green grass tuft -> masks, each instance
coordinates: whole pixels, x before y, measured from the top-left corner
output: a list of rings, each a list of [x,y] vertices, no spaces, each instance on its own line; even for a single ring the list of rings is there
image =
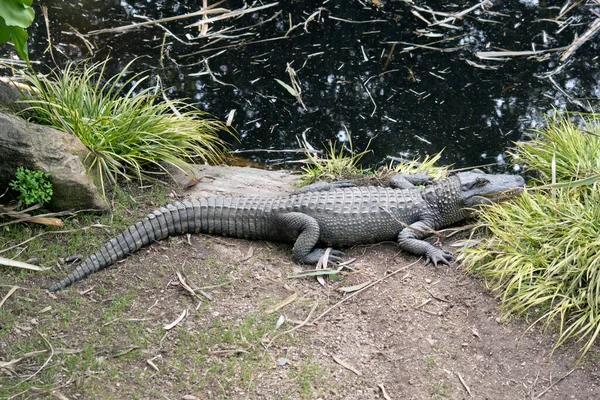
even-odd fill
[[[157,87],[143,88],[150,77],[144,73],[129,74],[132,62],[126,65],[118,75],[108,79],[104,76],[107,61],[94,63],[68,64],[64,69],[55,72],[49,77],[39,77],[29,70],[24,73],[27,81],[33,89],[32,99],[27,100],[36,121],[76,135],[90,150],[85,162],[104,192],[106,179],[115,184],[117,177],[142,180],[150,174],[167,171],[165,165],[171,165],[185,172],[193,172],[189,163],[208,161],[214,164],[222,160],[225,142],[216,135],[220,130],[229,131],[225,124],[179,100],[167,100],[164,91]]]
[[[318,181],[338,181],[354,175],[364,175],[366,172],[359,164],[360,159],[366,154],[370,152],[368,148],[361,152],[355,152],[350,134],[347,147],[344,143],[339,149],[337,143],[329,142],[329,148],[323,158],[316,153],[305,152],[308,159],[308,164],[302,167],[302,171],[301,180],[303,185],[309,184]],[[304,148],[311,148],[306,142]]]
[[[533,182],[541,184],[570,182],[588,178],[588,184],[581,186],[531,190],[513,201],[485,206],[480,211],[481,226],[492,235],[491,239],[474,248],[464,250],[463,263],[467,270],[484,278],[489,288],[499,293],[502,301],[504,315],[530,313],[537,316],[533,324],[543,323],[546,328],[558,324],[559,336],[555,348],[572,338],[583,342],[582,358],[590,348],[600,332],[600,219],[600,128],[597,116],[583,116],[583,125],[576,125],[570,118],[555,116],[549,121],[546,129],[536,131],[539,137],[530,142],[519,143],[515,153],[516,158],[538,174]]]

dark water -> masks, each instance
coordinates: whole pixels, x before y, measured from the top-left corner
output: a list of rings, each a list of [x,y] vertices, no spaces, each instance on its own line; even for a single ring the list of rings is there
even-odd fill
[[[488,61],[477,58],[477,51],[551,49],[570,45],[576,34],[583,35],[600,10],[600,6],[579,5],[554,22],[565,2],[525,0],[497,2],[487,11],[475,10],[453,24],[455,28],[435,26],[426,31],[427,25],[410,11],[416,11],[404,1],[384,1],[382,8],[365,1],[288,1],[260,11],[212,24],[209,33],[228,28],[241,30],[222,33],[234,37],[192,39],[193,44],[183,44],[155,26],[125,32],[89,36],[96,59],[112,56],[111,69],[116,72],[136,56],[146,56],[136,63],[137,70],[149,69],[153,75],[159,75],[164,85],[172,88],[169,96],[192,98],[198,106],[224,119],[235,108],[233,124],[239,133],[240,143],[232,142],[233,149],[298,149],[297,139],[304,131],[309,142],[317,148],[326,148],[328,140],[347,141],[346,128],[351,135],[355,150],[363,150],[371,139],[371,152],[364,161],[372,166],[385,162],[387,156],[409,158],[443,151],[443,162],[462,166],[504,162],[506,149],[525,136],[528,129],[541,126],[552,109],[581,111],[581,107],[568,101],[567,95],[595,106],[600,95],[599,35],[588,41],[564,63],[559,60],[561,51],[501,61]],[[197,11],[203,1],[46,1],[35,2],[48,7],[54,57],[59,64],[68,59],[77,60],[91,56],[81,39],[73,34],[74,29],[83,34],[95,29],[110,28],[142,21],[135,14],[155,19]],[[31,33],[30,57],[49,65],[54,63],[46,49],[46,25],[39,9]],[[414,1],[416,6],[453,14],[473,6],[479,1]],[[303,158],[301,154],[245,152],[243,156],[255,161],[272,163]],[[199,36],[198,28],[184,28],[198,17],[162,24],[186,43],[186,35]],[[296,72],[306,110],[274,78],[289,84],[288,63]],[[243,1],[225,1],[219,6],[234,10],[245,5]],[[440,51],[391,42],[403,42],[454,50]],[[309,22],[285,36],[289,28],[311,17]],[[561,93],[545,75],[554,72],[552,79],[566,93]],[[432,14],[418,10],[421,15],[432,22]],[[251,29],[241,29],[261,22],[265,23]]]

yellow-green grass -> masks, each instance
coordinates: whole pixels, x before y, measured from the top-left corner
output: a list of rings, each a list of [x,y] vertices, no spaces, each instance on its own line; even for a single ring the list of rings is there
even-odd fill
[[[513,156],[534,175],[534,185],[546,185],[555,182],[561,187],[541,189],[534,187],[515,200],[482,208],[479,213],[482,229],[491,234],[491,238],[472,248],[464,250],[463,261],[466,270],[484,278],[489,288],[499,294],[505,316],[527,313],[536,317],[532,325],[542,323],[545,327],[558,327],[557,347],[570,338],[583,342],[582,357],[590,348],[600,332],[600,130],[597,115],[556,115],[548,120],[547,127],[536,131],[533,141],[518,143]],[[588,184],[564,185],[571,182],[583,180]]]
[[[40,77],[30,70],[24,71],[24,78],[33,89],[27,102],[33,115],[33,120],[76,135],[90,151],[85,162],[104,192],[107,178],[113,184],[118,177],[129,179],[134,178],[140,180],[150,174],[166,171],[168,164],[186,172],[192,172],[190,163],[206,162],[217,163],[222,159],[226,145],[218,135],[219,131],[230,132],[224,123],[180,100],[171,100],[166,97],[166,92],[157,86],[149,86],[150,76],[145,73],[130,73],[131,61],[114,77],[106,77],[105,70],[108,60],[96,63],[86,62],[78,64],[72,63],[46,77]]]

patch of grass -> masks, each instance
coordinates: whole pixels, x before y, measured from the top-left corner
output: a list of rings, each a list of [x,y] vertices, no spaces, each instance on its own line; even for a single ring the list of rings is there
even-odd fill
[[[437,166],[436,163],[441,159],[442,151],[432,156],[426,155],[422,160],[418,158],[410,161],[404,162],[389,163],[377,171],[377,175],[381,178],[390,177],[397,174],[414,174],[427,171],[427,175],[434,177],[434,179],[441,179],[447,177],[449,168],[448,166]]]
[[[308,159],[307,165],[303,166],[301,178],[302,185],[310,184],[316,181],[326,181],[355,180],[352,178],[367,178],[363,180],[368,184],[371,180],[380,181],[398,174],[414,174],[427,171],[428,175],[438,179],[447,177],[449,168],[445,166],[441,167],[435,165],[441,157],[441,152],[431,156],[425,156],[423,160],[417,159],[406,162],[392,162],[376,171],[365,169],[359,165],[361,158],[369,152],[368,148],[361,152],[356,152],[353,147],[350,134],[348,144],[342,144],[338,150],[338,143],[329,142],[329,148],[326,152],[325,156],[321,157],[316,153],[305,152]],[[304,148],[311,148],[306,142]]]
[[[133,61],[126,65],[119,74],[111,78],[104,76],[108,60],[95,63],[85,62],[78,64],[70,63],[49,77],[40,77],[32,71],[24,71],[25,80],[33,87],[31,98],[27,100],[36,121],[76,135],[90,151],[84,161],[105,193],[105,179],[115,184],[118,177],[141,180],[151,174],[167,171],[165,164],[171,165],[185,172],[193,172],[189,163],[209,161],[214,164],[222,160],[225,142],[216,135],[220,131],[229,131],[225,124],[206,113],[192,107],[183,101],[166,99],[165,91],[157,87],[142,88],[150,78],[146,73],[130,74],[129,69]]]
[[[319,397],[322,393],[315,393],[316,387],[324,379],[325,373],[320,365],[315,363],[309,358],[307,361],[306,359],[294,375],[293,373],[293,378],[295,382],[300,388],[299,392],[303,398],[312,399]]]
[[[161,185],[156,185],[149,189],[140,190],[131,185],[124,188],[116,187],[112,194],[112,201],[114,205],[113,213],[100,215],[89,213],[84,213],[65,219],[63,228],[57,228],[25,223],[8,225],[0,228],[0,256],[25,260],[32,258],[39,258],[41,265],[53,267],[58,265],[58,260],[74,254],[87,255],[91,249],[96,249],[119,232],[142,217],[145,211],[166,203],[168,199],[168,188]],[[16,278],[17,282],[26,280],[31,275],[30,271],[6,269],[6,273]],[[30,238],[40,234],[44,235],[23,245],[8,251],[1,251],[19,244]],[[64,234],[51,234],[47,232],[82,229]],[[97,233],[102,229],[107,233]],[[93,225],[97,227],[88,228]]]
[[[588,351],[600,333],[600,215],[600,130],[597,115],[583,116],[583,124],[577,125],[569,118],[556,115],[549,121],[546,129],[537,131],[539,137],[533,141],[518,144],[515,156],[537,175],[534,182],[544,184],[554,181],[561,183],[591,177],[588,185],[540,190],[525,193],[515,200],[482,208],[480,212],[482,227],[492,235],[491,239],[474,248],[464,250],[463,264],[467,270],[485,278],[488,287],[500,294],[504,315],[531,313],[537,317],[532,326],[541,322],[545,327],[558,325],[559,336],[555,348],[570,338],[583,342],[581,358]]]
[[[367,172],[358,165],[361,158],[366,154],[370,152],[368,148],[361,152],[356,153],[353,147],[351,135],[348,133],[348,144],[342,144],[338,150],[338,143],[329,142],[329,148],[324,157],[320,157],[317,153],[305,153],[308,159],[308,165],[302,166],[302,171],[301,180],[303,185],[309,184],[318,181],[334,181],[341,180],[353,175],[363,175]],[[310,148],[309,143],[305,143],[304,148]]]
[[[554,175],[555,182],[568,182],[589,177],[600,173],[600,114],[568,114],[564,116],[556,113],[547,121],[546,128],[535,130],[531,141],[516,143],[516,150],[511,154],[515,161],[524,163],[528,169],[536,173],[536,182],[543,184],[551,183]],[[575,119],[581,120],[576,124]]]

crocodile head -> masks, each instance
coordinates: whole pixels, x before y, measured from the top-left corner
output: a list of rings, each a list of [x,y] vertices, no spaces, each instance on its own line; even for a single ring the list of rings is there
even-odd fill
[[[522,192],[525,185],[523,177],[516,175],[494,174],[487,174],[480,170],[475,169],[471,171],[457,173],[460,183],[462,201],[465,207],[470,207],[482,204],[497,202],[516,196]]]

